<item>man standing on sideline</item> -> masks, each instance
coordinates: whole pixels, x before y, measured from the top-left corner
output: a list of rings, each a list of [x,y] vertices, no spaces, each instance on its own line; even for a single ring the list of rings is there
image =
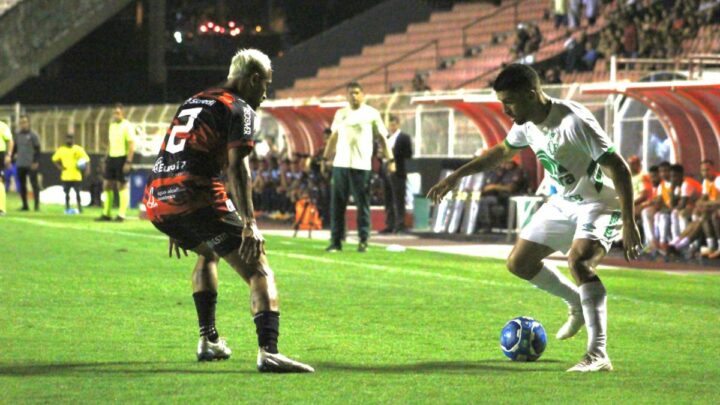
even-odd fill
[[[0,216],[6,215],[7,209],[6,205],[5,174],[5,169],[9,169],[11,166],[11,156],[14,145],[12,133],[9,126],[0,120]]]
[[[250,287],[250,305],[258,339],[257,369],[261,372],[314,372],[313,368],[278,353],[279,315],[278,294],[274,276],[265,253],[265,241],[257,226],[252,201],[252,182],[248,159],[254,148],[256,132],[256,110],[265,98],[267,89],[272,80],[271,62],[267,55],[253,49],[240,50],[233,58],[226,83],[220,88],[206,90],[189,98],[180,106],[165,137],[146,186],[143,201],[152,224],[170,238],[169,249],[180,257],[179,249],[190,249],[198,255],[192,276],[193,297],[198,317],[200,336],[197,349],[198,362],[230,358],[231,351],[216,329],[215,314],[218,291],[218,262],[221,257],[239,274]]]
[[[65,145],[61,146],[53,155],[51,159],[61,172],[61,180],[65,196],[65,214],[71,214],[82,213],[82,207],[80,195],[83,173],[87,176],[90,172],[90,159],[82,146],[74,144],[74,137],[72,133],[67,133],[65,141]],[[70,204],[70,189],[74,189],[76,198],[77,210],[71,209]]]
[[[628,165],[616,151],[611,140],[588,109],[577,102],[552,98],[542,91],[538,74],[528,65],[512,64],[501,70],[493,86],[505,112],[514,122],[505,140],[458,169],[430,189],[427,196],[438,203],[446,193],[456,187],[462,177],[487,170],[512,157],[521,149],[531,147],[545,169],[545,173],[558,183],[558,192],[541,207],[521,233],[507,261],[509,271],[539,288],[564,300],[569,308],[569,318],[555,336],[561,340],[574,336],[586,324],[588,341],[585,355],[579,363],[566,371],[575,372],[609,371],[613,368],[607,352],[607,292],[596,271],[597,266],[621,231],[626,260],[636,259],[642,249],[639,231],[635,221],[631,175]],[[556,251],[567,252],[569,267],[579,289],[553,265],[542,260]]]
[[[386,162],[388,172],[392,173],[396,170],[392,152],[387,143],[387,131],[379,112],[364,102],[365,96],[361,85],[355,81],[347,85],[347,97],[349,106],[337,110],[331,128],[333,132],[328,140],[323,157],[324,164],[334,155],[331,183],[331,243],[325,250],[329,252],[342,251],[342,242],[345,236],[345,213],[349,197],[352,193],[357,209],[357,224],[359,240],[358,252],[366,252],[370,229],[370,183],[374,141],[378,142]]]
[[[22,200],[22,211],[28,211],[29,209],[27,198],[27,179],[29,178],[33,192],[34,200],[34,210],[39,212],[39,192],[38,174],[40,151],[40,143],[38,135],[30,129],[30,123],[27,115],[20,115],[20,130],[15,137],[15,158],[18,176],[20,181],[20,188],[19,192]]]
[[[119,209],[115,221],[121,222],[125,220],[130,198],[127,177],[130,173],[134,152],[134,137],[135,131],[134,127],[124,116],[124,110],[122,104],[115,104],[113,119],[109,127],[109,138],[105,166],[104,182],[103,186],[105,199],[103,203],[103,212],[97,221],[112,221],[111,213],[114,202],[115,190],[119,196]]]
[[[384,185],[385,217],[386,228],[380,232],[381,234],[400,233],[408,232],[405,226],[405,203],[407,176],[406,161],[412,158],[413,153],[411,137],[407,134],[400,131],[400,125],[399,118],[394,115],[390,115],[388,127],[390,134],[388,138],[388,146],[392,149],[395,162],[395,173],[389,173],[384,166],[381,173],[382,173]]]

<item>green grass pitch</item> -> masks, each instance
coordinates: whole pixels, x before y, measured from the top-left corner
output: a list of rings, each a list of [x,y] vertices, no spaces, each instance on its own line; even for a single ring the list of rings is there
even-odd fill
[[[81,216],[63,216],[61,207],[45,207],[40,213],[13,212],[0,221],[0,403],[361,403],[472,403],[645,404],[714,403],[720,398],[720,277],[709,275],[670,275],[659,272],[600,270],[609,293],[609,350],[616,372],[585,375],[564,372],[582,357],[586,333],[561,343],[553,338],[566,316],[564,304],[507,273],[502,261],[416,251],[393,253],[372,245],[367,255],[356,253],[351,244],[343,254],[324,254],[325,241],[267,236],[270,262],[277,275],[281,302],[280,351],[316,367],[315,375],[265,375],[255,371],[256,338],[249,310],[248,289],[226,264],[221,264],[217,326],[235,353],[228,362],[196,363],[197,327],[189,280],[194,258],[167,259],[167,241],[146,221],[133,220],[122,224],[92,222],[100,211],[90,210]],[[499,333],[506,320],[524,314],[542,321],[550,337],[543,357],[535,363],[512,363],[503,356],[499,347]]]

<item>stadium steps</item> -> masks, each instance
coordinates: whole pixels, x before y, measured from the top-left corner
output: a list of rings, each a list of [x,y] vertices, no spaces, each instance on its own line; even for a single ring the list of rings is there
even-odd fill
[[[0,15],[0,46],[4,50],[0,55],[0,98],[27,78],[38,74],[39,70],[80,40],[101,24],[116,14],[132,0],[65,0],[61,1],[23,0],[8,9]]]

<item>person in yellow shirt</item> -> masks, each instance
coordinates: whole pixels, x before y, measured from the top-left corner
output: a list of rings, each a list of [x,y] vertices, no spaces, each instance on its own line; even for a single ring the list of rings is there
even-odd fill
[[[4,185],[4,168],[10,168],[11,162],[11,156],[13,148],[13,137],[9,126],[0,120],[0,217],[6,214],[6,191]]]
[[[66,143],[57,150],[52,157],[53,163],[58,167],[61,172],[61,179],[65,195],[66,214],[74,214],[82,212],[82,207],[80,195],[83,173],[88,176],[90,165],[89,166],[90,159],[85,150],[79,145],[74,144],[74,137],[72,133],[66,134]],[[70,190],[74,188],[77,206],[77,210],[70,209]]]
[[[101,221],[112,221],[111,213],[116,189],[119,196],[119,209],[115,221],[121,222],[125,220],[130,198],[127,177],[130,173],[134,152],[134,126],[124,116],[124,111],[122,104],[115,104],[113,119],[109,127],[109,139],[105,165],[104,182],[103,186],[105,199],[103,203],[103,215],[96,220]]]

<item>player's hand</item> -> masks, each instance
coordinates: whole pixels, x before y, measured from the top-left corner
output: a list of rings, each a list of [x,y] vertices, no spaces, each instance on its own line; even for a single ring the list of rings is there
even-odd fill
[[[3,163],[4,163],[5,168],[10,169],[11,167],[12,161],[10,156],[8,154],[5,158]]]
[[[182,250],[182,251],[187,258],[188,255],[186,249],[181,247],[176,239],[170,238],[169,239],[169,257],[172,258],[173,256],[173,249],[178,259],[181,259],[180,251]]]
[[[126,175],[130,173],[131,169],[131,164],[130,162],[126,162],[123,164],[123,168],[122,170],[124,175]]]
[[[387,172],[390,173],[395,173],[396,169],[396,165],[394,161],[392,161],[387,163]]]
[[[623,248],[625,257],[628,262],[637,259],[641,253],[643,249],[639,230],[635,221],[633,219],[624,223],[623,230]]]
[[[261,254],[265,254],[265,241],[258,228],[257,227],[256,223],[252,222],[245,225],[242,232],[242,242],[239,251],[241,260],[250,263],[256,262]]]
[[[32,163],[30,169],[33,171],[37,171],[39,167],[39,163],[35,162],[36,163]]]
[[[451,174],[447,177],[439,182],[430,189],[427,194],[428,198],[435,203],[438,203],[442,200],[443,196],[456,187],[459,179]]]
[[[326,175],[327,175],[330,169],[330,165],[328,161],[327,160],[323,160],[321,163],[320,167],[321,171],[321,174]]]

